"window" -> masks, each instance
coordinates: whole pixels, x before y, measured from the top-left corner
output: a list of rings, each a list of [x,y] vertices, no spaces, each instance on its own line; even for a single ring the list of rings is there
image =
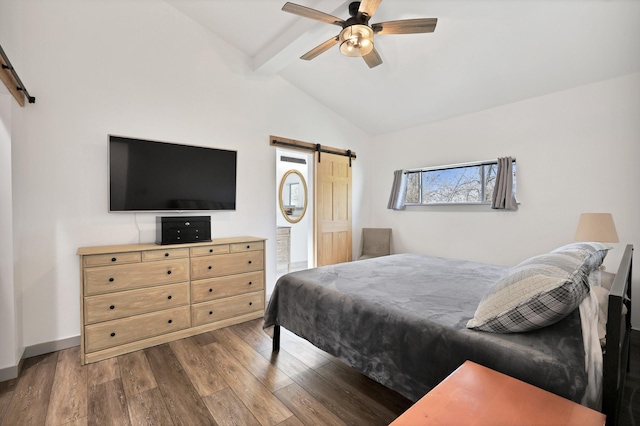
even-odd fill
[[[486,162],[428,168],[407,171],[407,185],[405,203],[407,205],[461,204],[491,204],[497,171],[497,161]],[[515,194],[515,187],[516,165],[513,161],[513,189]]]

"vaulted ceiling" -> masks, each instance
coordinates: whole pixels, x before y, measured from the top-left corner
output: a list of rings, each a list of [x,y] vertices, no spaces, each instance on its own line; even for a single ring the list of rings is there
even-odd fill
[[[640,0],[383,0],[370,23],[413,18],[439,18],[435,32],[426,34],[394,35],[375,35],[374,43],[384,63],[370,70],[362,59],[342,56],[337,46],[308,62],[298,57],[339,33],[340,27],[307,19],[280,11],[286,0],[165,0],[171,5],[251,58],[256,73],[280,76],[370,134],[375,135],[445,119],[640,71]],[[348,2],[337,0],[293,0],[298,4],[316,9],[344,19],[348,19]]]

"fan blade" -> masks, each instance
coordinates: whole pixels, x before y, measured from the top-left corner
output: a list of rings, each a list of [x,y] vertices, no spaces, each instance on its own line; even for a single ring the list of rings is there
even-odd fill
[[[382,60],[375,48],[370,52],[370,53],[364,56],[363,57],[363,58],[369,67],[370,68],[372,68],[381,64],[382,64]]]
[[[282,8],[283,11],[298,15],[303,17],[312,19],[331,24],[335,24],[344,28],[345,24],[346,24],[344,20],[328,14],[303,6],[299,5],[289,2],[287,2]]]
[[[314,58],[328,50],[339,42],[339,35],[333,38],[326,41],[308,52],[301,57],[301,59],[308,60],[314,59]]]
[[[437,18],[420,18],[418,19],[413,19],[392,21],[377,23],[370,26],[376,34],[404,34],[423,33],[434,32],[437,22]]]
[[[369,18],[373,16],[380,4],[382,0],[362,0],[359,7],[358,12],[358,14],[363,15],[363,14],[368,16]]]

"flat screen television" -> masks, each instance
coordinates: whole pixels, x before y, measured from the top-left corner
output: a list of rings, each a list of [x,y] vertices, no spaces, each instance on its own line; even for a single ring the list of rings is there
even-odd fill
[[[236,200],[236,178],[237,156],[236,151],[152,141],[109,135],[109,212],[118,212],[224,210],[235,210]]]

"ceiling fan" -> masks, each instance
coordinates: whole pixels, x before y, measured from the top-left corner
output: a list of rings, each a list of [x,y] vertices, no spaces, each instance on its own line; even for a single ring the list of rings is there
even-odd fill
[[[349,5],[349,13],[351,17],[345,21],[339,18],[314,9],[288,2],[282,7],[283,11],[323,22],[340,26],[342,30],[338,35],[326,41],[303,55],[301,59],[310,60],[325,52],[335,45],[340,43],[340,50],[345,56],[356,57],[362,57],[370,68],[381,64],[382,60],[375,48],[373,40],[374,34],[404,34],[427,33],[434,31],[437,23],[437,18],[425,18],[389,21],[369,25],[369,21],[379,6],[382,0],[365,0],[353,2]]]

